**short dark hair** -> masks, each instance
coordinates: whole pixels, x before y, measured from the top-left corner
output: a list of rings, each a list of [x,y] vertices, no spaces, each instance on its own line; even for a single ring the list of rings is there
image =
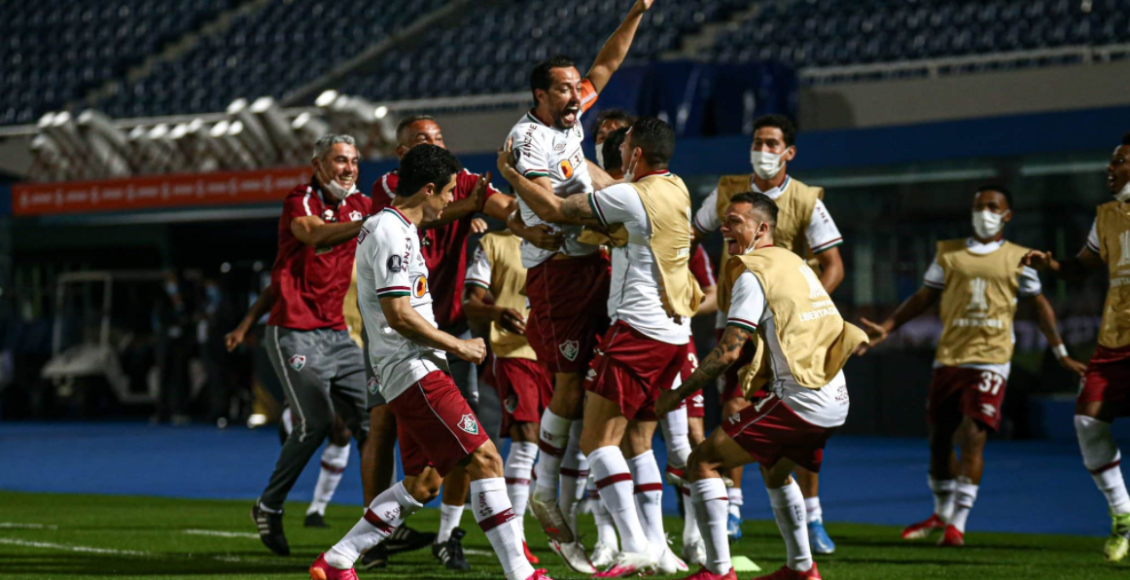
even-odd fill
[[[435,118],[430,115],[422,114],[414,114],[403,119],[398,123],[395,136],[399,144],[402,134],[405,130],[409,128],[412,124],[423,121],[428,121],[435,122]]]
[[[730,204],[741,203],[748,203],[752,205],[754,211],[758,212],[763,219],[770,224],[770,230],[775,232],[779,210],[777,204],[765,194],[756,192],[747,192],[734,195],[730,200]]]
[[[998,192],[1005,197],[1007,203],[1010,210],[1013,208],[1013,197],[1011,191],[1004,186],[992,184],[986,184],[979,187],[975,191],[975,196],[987,191],[993,191]]]
[[[622,167],[623,161],[620,150],[620,147],[628,131],[628,127],[622,127],[611,132],[606,136],[605,141],[601,144],[603,157],[605,168],[612,167],[618,169]]]
[[[673,129],[665,122],[655,117],[645,117],[638,120],[632,125],[628,136],[626,137],[633,149],[637,147],[642,150],[642,157],[649,166],[656,167],[666,167],[673,156],[675,148],[675,135]]]
[[[615,108],[601,110],[597,115],[595,127],[598,129],[607,121],[620,121],[629,126],[636,122],[636,117],[630,113],[623,109]]]
[[[775,114],[760,117],[754,121],[754,134],[758,130],[765,127],[773,127],[777,128],[782,132],[784,140],[787,146],[794,146],[796,138],[797,132],[796,128],[792,121],[783,115]]]
[[[1126,132],[1122,137],[1121,144],[1125,146],[1130,145],[1130,132]]]
[[[552,83],[552,77],[551,70],[555,68],[567,68],[576,66],[572,59],[563,55],[555,55],[537,64],[532,71],[530,77],[530,83],[531,93],[536,104],[536,90],[541,90],[548,91]]]
[[[443,189],[463,167],[453,154],[445,149],[431,144],[421,144],[412,148],[401,158],[396,191],[398,196],[409,197],[415,194],[428,184],[434,184],[438,191]]]

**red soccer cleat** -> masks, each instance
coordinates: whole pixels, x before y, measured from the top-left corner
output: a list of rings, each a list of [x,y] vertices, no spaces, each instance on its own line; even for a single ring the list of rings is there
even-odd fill
[[[952,525],[946,525],[943,536],[939,541],[937,545],[939,546],[954,547],[960,547],[964,545],[964,534]]]
[[[527,580],[554,580],[547,575],[547,570],[543,569],[536,569],[534,572]]]
[[[732,567],[728,573],[724,574],[716,574],[712,572],[705,567],[701,567],[698,571],[680,580],[737,580],[736,573]]]
[[[901,535],[902,539],[907,540],[918,540],[925,539],[937,531],[943,531],[946,527],[946,523],[938,516],[935,514],[926,520],[909,526],[904,529]]]
[[[310,566],[309,571],[311,580],[358,580],[358,577],[353,569],[343,570],[338,569],[328,564],[325,559],[325,555],[323,552],[316,561]]]
[[[524,555],[530,564],[533,565],[540,563],[539,558],[530,551],[526,542],[523,542]]]
[[[812,567],[806,571],[798,571],[784,566],[771,574],[755,578],[752,580],[823,580],[814,561]]]

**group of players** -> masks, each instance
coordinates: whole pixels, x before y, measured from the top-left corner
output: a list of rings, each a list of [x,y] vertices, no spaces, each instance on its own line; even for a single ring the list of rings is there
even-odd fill
[[[1062,366],[1084,377],[1075,420],[1085,464],[1110,503],[1113,524],[1105,556],[1121,561],[1130,547],[1130,506],[1109,424],[1130,405],[1130,288],[1123,271],[1130,263],[1130,137],[1117,150],[1107,170],[1114,201],[1101,207],[1086,248],[1075,258],[1062,261],[1004,240],[1004,225],[1012,218],[1012,194],[998,186],[983,187],[973,194],[972,237],[941,242],[920,290],[880,324],[864,320],[865,331],[844,321],[829,295],[844,278],[839,232],[822,201],[824,190],[803,184],[786,171],[797,154],[794,127],[777,115],[757,120],[751,150],[752,174],[725,176],[693,217],[688,189],[668,168],[676,148],[673,129],[659,119],[606,114],[597,125],[597,164],[584,159],[581,119],[625,58],[649,0],[638,0],[584,76],[563,56],[542,61],[530,74],[535,105],[511,131],[498,155],[498,170],[518,196],[510,197],[461,167],[431,116],[409,117],[397,129],[399,169],[377,180],[370,198],[357,191],[358,155],[351,136],[327,135],[314,145],[312,181],[291,191],[284,203],[272,281],[228,343],[232,347],[269,308],[266,349],[285,389],[292,425],[269,483],[250,513],[266,546],[279,555],[290,553],[282,525],[282,505],[305,465],[328,437],[317,502],[306,522],[316,526],[344,466],[350,434],[361,444],[365,516],[309,568],[313,580],[356,578],[353,566],[380,567],[392,553],[428,546],[447,568],[466,569],[458,527],[467,498],[477,522],[493,546],[508,580],[548,579],[526,545],[522,517],[528,506],[569,568],[601,579],[690,570],[687,563],[701,566],[688,580],[735,579],[728,540],[740,535],[741,466],[757,462],[787,551],[787,564],[763,579],[819,579],[813,555],[836,550],[823,527],[818,475],[826,440],[846,419],[850,401],[842,367],[939,301],[943,325],[928,402],[934,514],[902,532],[906,540],[941,535],[939,545],[960,546],[980,482],[987,434],[998,426],[1013,347],[1012,324],[1018,296],[1033,301],[1042,330]],[[1112,280],[1096,355],[1087,367],[1068,357],[1035,268],[1079,278],[1107,263]],[[660,508],[664,478],[650,447],[659,426],[668,444],[667,480],[679,490],[686,514],[681,559],[668,546]],[[477,364],[503,404],[502,434],[513,440],[505,462],[477,419]],[[690,318],[718,312],[719,343],[699,365],[690,332]],[[702,389],[721,383],[724,423],[707,437],[702,426]],[[441,525],[435,535],[414,531],[403,523],[442,491]],[[597,522],[598,540],[591,553],[580,543],[576,523],[585,496]],[[726,240],[717,283],[699,241],[718,228]],[[508,231],[487,233],[467,265],[468,237],[482,229],[478,212],[506,222]],[[468,322],[489,322],[489,342],[473,337]],[[394,484],[393,448],[399,442],[404,478]]]

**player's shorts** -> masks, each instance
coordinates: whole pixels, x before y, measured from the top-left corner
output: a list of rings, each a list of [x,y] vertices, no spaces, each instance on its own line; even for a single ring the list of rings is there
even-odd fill
[[[723,431],[751,455],[754,461],[768,468],[773,466],[784,457],[813,472],[819,472],[826,442],[836,429],[816,426],[804,420],[793,411],[775,394],[768,394],[758,402],[725,419],[723,423]]]
[[[600,251],[588,256],[563,259],[550,259],[528,270],[526,291],[530,307],[526,336],[540,363],[551,373],[580,373],[588,369],[599,336],[608,328],[607,304],[610,280],[609,261]]]
[[[1078,403],[1101,402],[1117,406],[1116,410],[1119,416],[1130,415],[1130,347],[1111,349],[1099,345],[1096,349],[1083,378],[1077,400]]]
[[[684,359],[683,366],[679,374],[679,380],[672,384],[673,391],[690,377],[698,366],[698,360],[693,339],[689,342],[687,352]],[[681,406],[686,408],[688,418],[704,418],[705,414],[704,396],[702,390],[700,389],[684,400]]]
[[[433,371],[388,403],[389,407],[396,419],[401,456],[405,475],[411,476],[418,475],[430,464],[442,475],[446,475],[457,464],[489,440],[480,423],[449,374],[441,371]]]
[[[585,380],[585,389],[618,404],[623,415],[630,420],[655,421],[654,405],[661,391],[668,389],[683,368],[688,346],[670,344],[652,339],[622,321],[617,321],[606,333]]]
[[[510,427],[517,423],[539,423],[542,414],[549,404],[553,394],[552,378],[546,370],[535,361],[522,358],[499,358],[491,354],[483,380],[495,388],[502,406],[501,437],[510,437]]]
[[[741,386],[739,379],[739,373],[741,369],[751,363],[756,352],[756,348],[753,342],[747,342],[743,347],[739,357],[737,361],[727,369],[723,376],[723,380],[719,390],[720,400],[723,404],[727,401],[734,399],[740,399],[745,398]],[[720,341],[725,329],[716,329],[716,341]],[[759,391],[758,396],[767,394]]]
[[[1001,412],[1007,384],[1007,379],[1000,374],[990,371],[971,368],[949,367],[938,367],[933,370],[933,377],[927,397],[927,419],[929,424],[948,423],[952,424],[958,422],[962,416],[967,416],[994,430],[998,430],[1001,420]]]

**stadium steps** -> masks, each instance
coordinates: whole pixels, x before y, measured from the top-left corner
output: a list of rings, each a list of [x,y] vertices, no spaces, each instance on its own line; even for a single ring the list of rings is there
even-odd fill
[[[141,63],[127,71],[124,77],[111,80],[104,85],[87,93],[79,102],[68,103],[68,108],[82,105],[93,106],[122,89],[125,84],[148,76],[154,65],[160,62],[172,62],[196,46],[201,38],[225,31],[236,17],[250,14],[263,10],[272,0],[250,0],[219,14],[216,18],[168,45],[164,50],[147,58]]]
[[[739,28],[744,21],[754,18],[761,12],[764,2],[753,2],[749,7],[733,14],[725,21],[705,24],[698,32],[684,37],[679,50],[665,53],[660,56],[660,60],[704,60],[707,55],[706,50],[713,45],[718,35],[725,30]]]

